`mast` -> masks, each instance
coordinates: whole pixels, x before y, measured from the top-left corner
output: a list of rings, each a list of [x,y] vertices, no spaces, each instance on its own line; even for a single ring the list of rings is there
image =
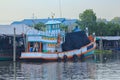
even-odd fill
[[[62,17],[62,13],[61,6],[61,0],[59,0],[59,7],[60,17]]]

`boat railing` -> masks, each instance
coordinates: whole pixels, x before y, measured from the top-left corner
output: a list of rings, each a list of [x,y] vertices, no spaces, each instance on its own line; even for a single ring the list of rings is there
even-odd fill
[[[47,31],[40,31],[38,32],[33,34],[33,33],[26,34],[29,36],[30,35],[35,35],[46,36],[57,37],[59,32],[62,36],[66,34],[65,33],[64,31],[51,31],[53,32]]]
[[[91,45],[93,45],[93,49],[94,48],[96,47],[96,43],[94,42],[89,43],[88,45],[84,46],[79,49],[69,50],[70,51],[58,52],[61,53],[66,53],[64,54],[71,52],[72,53],[83,52],[84,49]]]

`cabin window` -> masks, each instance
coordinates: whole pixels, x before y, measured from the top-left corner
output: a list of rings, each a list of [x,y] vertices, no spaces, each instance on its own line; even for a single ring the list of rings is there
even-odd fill
[[[37,42],[31,42],[30,45],[30,52],[38,52],[39,48],[39,43]]]
[[[54,38],[49,39],[52,40],[54,40]]]
[[[55,27],[55,25],[53,25],[52,29],[56,28]]]
[[[48,47],[55,47],[55,44],[48,44]]]

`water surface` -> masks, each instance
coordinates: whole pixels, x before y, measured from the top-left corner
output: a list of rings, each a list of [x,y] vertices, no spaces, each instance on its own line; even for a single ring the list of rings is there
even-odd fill
[[[36,62],[16,62],[16,63],[5,61],[1,61],[0,64],[0,80],[120,80],[120,64],[119,60],[115,60],[111,62],[101,63],[95,63],[90,61],[80,62],[65,62],[67,63],[62,62],[58,63],[59,62],[50,62],[46,63]]]

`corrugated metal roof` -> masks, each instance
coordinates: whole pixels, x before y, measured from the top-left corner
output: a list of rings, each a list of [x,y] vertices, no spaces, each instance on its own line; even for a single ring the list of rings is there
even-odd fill
[[[120,40],[120,36],[97,36],[97,38],[105,40]]]
[[[3,35],[1,34],[8,35],[13,35],[14,33],[14,28],[16,28],[16,35],[20,35],[24,33],[25,35],[31,28],[33,31],[37,31],[31,27],[28,26],[24,24],[18,24],[20,25],[17,24],[15,25],[0,25],[0,34]]]

